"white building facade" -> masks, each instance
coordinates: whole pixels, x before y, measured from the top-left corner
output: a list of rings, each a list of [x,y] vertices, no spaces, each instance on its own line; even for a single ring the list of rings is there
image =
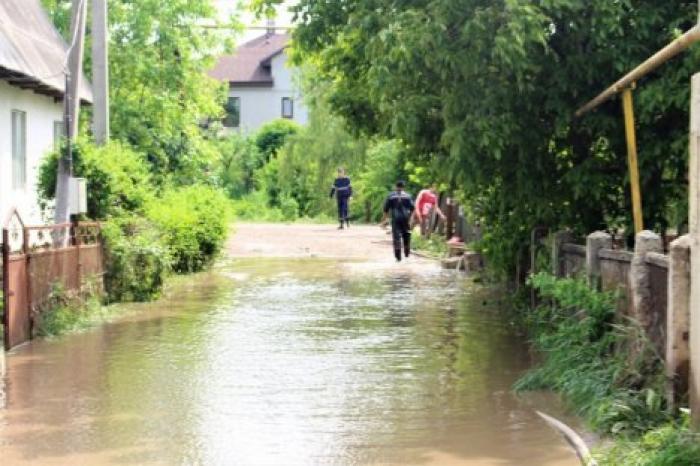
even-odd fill
[[[38,169],[43,159],[59,142],[63,132],[64,65],[68,46],[54,26],[38,0],[1,0],[0,5],[0,228],[4,225],[9,215],[17,210],[25,224],[41,224],[43,220],[39,206],[37,189]],[[83,78],[80,91],[81,102],[91,103],[92,95],[88,82]]]
[[[12,210],[16,209],[26,224],[43,224],[39,207],[37,190],[38,168],[44,156],[54,148],[55,141],[60,138],[63,128],[63,108],[61,102],[57,102],[51,97],[37,94],[29,90],[23,90],[0,80],[0,222],[3,223]]]
[[[228,84],[229,90],[228,102],[226,108],[227,116],[224,120],[224,126],[228,129],[247,133],[256,131],[264,124],[277,119],[288,119],[303,125],[308,122],[308,113],[295,80],[295,68],[289,66],[285,50],[289,42],[289,35],[269,33],[244,44],[232,55],[222,57],[209,75]]]

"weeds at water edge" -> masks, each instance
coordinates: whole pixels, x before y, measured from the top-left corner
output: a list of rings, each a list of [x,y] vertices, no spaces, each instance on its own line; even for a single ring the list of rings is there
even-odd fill
[[[34,332],[38,337],[57,337],[62,335],[84,331],[108,320],[116,315],[115,307],[103,306],[95,285],[89,283],[81,295],[73,295],[69,293],[59,284],[55,284],[45,310],[36,316]]]
[[[551,389],[560,393],[589,424],[595,431],[617,435],[635,435],[653,428],[669,420],[662,395],[664,384],[662,361],[637,324],[631,321],[620,323],[614,321],[616,296],[610,293],[603,293],[590,289],[584,281],[575,279],[557,279],[548,274],[539,274],[531,277],[530,284],[536,288],[545,303],[526,314],[525,323],[536,347],[543,355],[542,364],[528,373],[516,383],[516,390]]]
[[[594,291],[581,279],[558,279],[546,273],[531,276],[530,283],[538,292],[543,304],[524,313],[523,321],[543,357],[542,363],[519,380],[515,390],[550,389],[560,393],[593,430],[611,436],[612,444],[597,455],[601,465],[624,466],[685,466],[700,464],[700,439],[688,430],[687,419],[673,419],[669,414],[662,394],[664,389],[663,360],[637,323],[629,320],[622,322],[616,321],[615,314],[616,294]]]

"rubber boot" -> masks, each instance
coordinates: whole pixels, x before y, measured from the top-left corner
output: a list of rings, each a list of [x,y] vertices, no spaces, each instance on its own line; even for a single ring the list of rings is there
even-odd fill
[[[343,220],[340,220],[340,224],[338,228],[340,230],[342,230],[344,228],[343,224]]]
[[[401,254],[401,250],[399,249],[397,249],[393,252],[395,253],[395,257],[398,263],[399,262],[402,260]]]
[[[349,228],[349,219],[346,218],[345,221],[346,228],[350,229]]]

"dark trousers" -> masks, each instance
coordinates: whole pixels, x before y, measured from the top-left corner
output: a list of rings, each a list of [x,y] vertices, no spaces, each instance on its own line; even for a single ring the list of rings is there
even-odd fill
[[[348,219],[348,210],[349,198],[344,196],[337,196],[338,213],[338,217],[341,222]]]
[[[403,249],[406,257],[410,254],[410,246],[411,234],[409,226],[409,219],[392,219],[392,233],[394,253],[397,260],[401,260],[402,241],[403,243]]]

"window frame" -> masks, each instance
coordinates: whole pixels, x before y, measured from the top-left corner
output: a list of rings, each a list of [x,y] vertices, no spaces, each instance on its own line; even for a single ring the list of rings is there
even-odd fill
[[[291,97],[282,97],[281,102],[281,117],[285,119],[294,119],[294,99]],[[289,111],[290,109],[289,115],[285,114],[285,101],[289,102]]]
[[[226,128],[240,128],[241,122],[241,100],[240,96],[228,96],[227,101],[225,108],[226,115],[223,120],[223,126]],[[229,111],[231,101],[237,101],[237,115],[235,120],[235,124],[228,124],[231,120],[232,115]]]
[[[11,152],[12,174],[12,189],[16,191],[22,190],[26,190],[27,186],[27,142],[28,138],[27,133],[27,112],[19,109],[11,109]],[[21,131],[20,135],[17,131]]]

